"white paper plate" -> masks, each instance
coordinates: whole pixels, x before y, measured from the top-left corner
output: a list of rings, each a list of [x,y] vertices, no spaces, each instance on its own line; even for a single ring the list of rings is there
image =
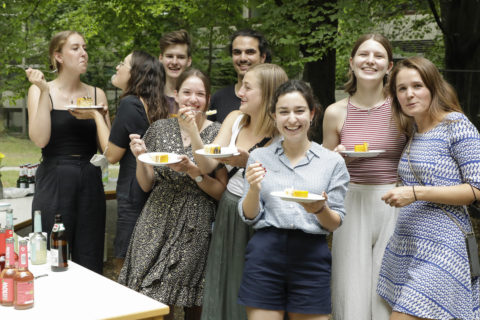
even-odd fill
[[[145,163],[155,166],[163,166],[167,164],[172,164],[177,163],[181,161],[177,154],[173,153],[159,152],[153,152],[149,153],[146,153],[139,155],[139,160]],[[155,162],[152,157],[158,155],[162,155],[164,154],[168,154],[169,160],[168,162],[163,163]]]
[[[236,148],[222,147],[221,148],[221,153],[219,154],[215,154],[205,153],[204,149],[200,149],[195,151],[195,153],[209,158],[221,158],[239,155],[240,154]]]
[[[325,198],[321,195],[316,194],[312,193],[309,192],[308,197],[295,197],[287,195],[284,191],[273,191],[275,192],[271,192],[271,195],[278,197],[280,197],[282,200],[296,202],[301,202],[308,203],[320,200],[324,200]]]
[[[371,151],[364,152],[346,151],[341,151],[340,153],[346,156],[351,157],[375,157],[382,153],[383,153],[387,150],[369,150]]]
[[[94,105],[86,107],[87,106],[82,107],[82,106],[73,105],[69,105],[65,107],[67,108],[65,109],[70,110],[74,110],[91,109],[101,109],[104,107],[102,106]]]

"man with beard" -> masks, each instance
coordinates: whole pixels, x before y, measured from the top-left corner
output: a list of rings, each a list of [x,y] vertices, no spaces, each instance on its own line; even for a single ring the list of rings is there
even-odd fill
[[[237,81],[236,83],[220,89],[213,94],[210,106],[210,110],[217,110],[217,114],[210,117],[210,119],[221,123],[231,111],[239,109],[241,101],[237,94],[242,84],[243,77],[249,68],[261,63],[270,62],[271,60],[267,41],[261,33],[250,29],[236,31],[231,37],[231,42],[229,46],[229,51],[232,58],[233,65],[237,75]]]
[[[160,50],[159,61],[163,64],[165,71],[165,85],[164,90],[169,106],[169,111],[172,115],[177,113],[174,96],[174,92],[176,87],[176,81],[183,71],[190,66],[192,61],[191,56],[191,40],[187,31],[182,29],[164,34],[159,41],[160,45]]]

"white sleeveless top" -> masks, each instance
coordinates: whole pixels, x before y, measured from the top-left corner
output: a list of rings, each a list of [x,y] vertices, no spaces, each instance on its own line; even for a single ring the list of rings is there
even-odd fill
[[[242,196],[243,194],[244,180],[243,176],[244,168],[240,168],[229,180],[227,186],[227,190],[233,194],[238,196]],[[236,119],[232,127],[232,133],[230,142],[228,147],[236,147],[236,140],[241,129],[240,123],[244,115],[240,114]],[[230,172],[234,167],[226,165],[227,170]]]

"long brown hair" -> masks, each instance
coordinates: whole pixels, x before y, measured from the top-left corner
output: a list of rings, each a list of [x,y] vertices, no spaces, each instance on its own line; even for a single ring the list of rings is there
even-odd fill
[[[168,110],[167,101],[164,94],[165,74],[163,67],[158,59],[143,51],[133,51],[131,59],[130,72],[130,77],[127,83],[127,86],[120,99],[128,95],[134,95],[143,99],[143,100],[147,106],[147,113],[150,124],[159,119],[167,118],[168,114]]]
[[[429,114],[432,120],[440,121],[445,113],[454,112],[458,112],[463,113],[456,93],[452,86],[446,81],[432,62],[425,58],[416,56],[398,62],[392,72],[388,86],[389,94],[392,98],[392,112],[395,120],[401,131],[407,135],[411,135],[414,121],[412,117],[407,116],[403,111],[397,97],[396,86],[397,76],[400,71],[407,68],[416,70],[419,74],[423,82],[431,94],[431,102],[429,108]]]
[[[279,66],[274,64],[265,63],[263,64],[258,64],[247,71],[248,74],[253,73],[259,84],[262,96],[261,103],[259,107],[260,112],[259,115],[260,119],[257,122],[257,127],[253,129],[255,133],[264,136],[274,137],[277,133],[277,130],[274,124],[274,121],[270,114],[270,108],[276,89],[282,84],[288,80],[288,77],[285,71]],[[240,123],[241,125],[246,126],[250,124],[251,119],[249,115],[245,114]]]
[[[50,69],[52,70],[56,70],[59,72],[61,69],[61,64],[58,63],[55,58],[55,53],[60,52],[70,36],[74,34],[78,34],[80,36],[85,40],[84,36],[80,33],[76,31],[68,30],[66,31],[62,31],[55,34],[52,38],[50,42],[49,49]]]
[[[371,33],[369,34],[365,34],[359,37],[355,43],[350,55],[350,58],[354,58],[359,47],[366,41],[371,39],[381,44],[387,52],[388,62],[389,63],[393,61],[393,50],[391,44],[387,38],[380,34]],[[348,75],[348,79],[344,86],[344,91],[348,93],[351,96],[356,92],[357,88],[357,79],[354,73],[350,67],[347,74]],[[383,80],[383,85],[385,86],[387,82],[387,76],[385,76]]]

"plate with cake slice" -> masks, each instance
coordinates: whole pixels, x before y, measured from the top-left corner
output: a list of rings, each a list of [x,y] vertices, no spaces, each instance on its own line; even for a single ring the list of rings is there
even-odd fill
[[[387,150],[370,150],[366,151],[340,151],[341,154],[348,157],[375,157],[382,153],[383,153]]]
[[[71,105],[67,105],[65,108],[68,110],[77,110],[94,109],[101,109],[104,107],[102,106],[95,105],[85,106]]]
[[[138,156],[139,160],[145,163],[155,166],[163,166],[168,164],[172,164],[180,162],[181,160],[178,155],[174,153],[160,152],[153,152],[149,153],[145,153]]]
[[[104,107],[102,106],[94,105],[94,100],[90,97],[78,97],[76,103],[77,104],[73,104],[73,100],[71,104],[66,106],[67,111],[68,110],[83,109],[101,109]]]
[[[283,191],[275,191],[271,192],[271,196],[275,196],[285,201],[302,202],[306,203],[313,202],[326,199],[321,195],[316,194],[303,190],[297,190],[290,188],[288,188]]]
[[[221,147],[220,145],[212,144],[207,144],[206,146],[205,144],[203,149],[196,150],[195,153],[209,158],[221,158],[234,156],[239,155],[239,153],[237,149],[233,147]]]

